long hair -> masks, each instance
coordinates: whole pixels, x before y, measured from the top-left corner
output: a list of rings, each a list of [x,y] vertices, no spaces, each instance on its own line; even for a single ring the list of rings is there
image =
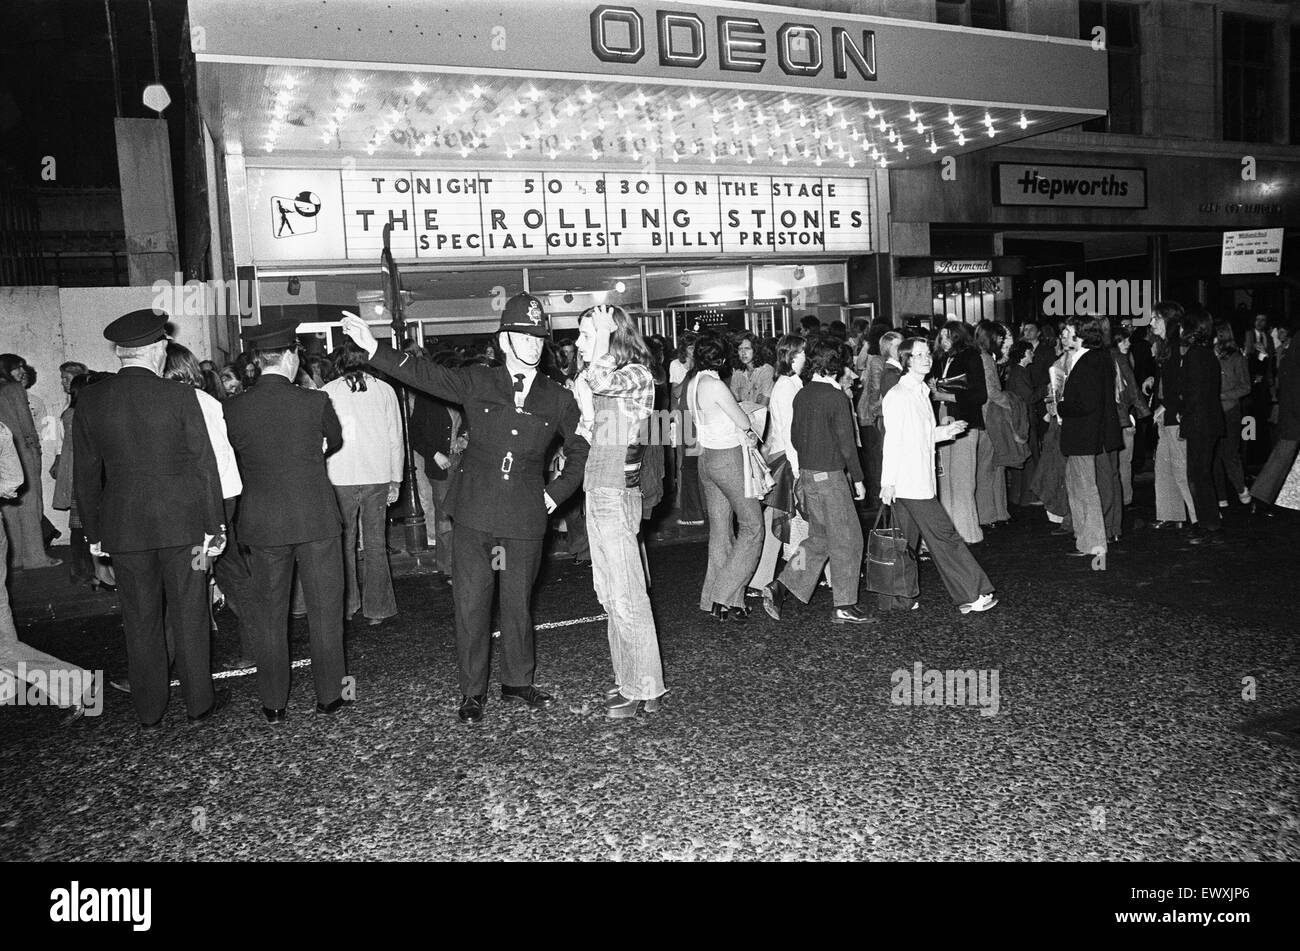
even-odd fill
[[[694,345],[692,366],[685,382],[689,382],[691,378],[703,371],[715,371],[723,382],[730,380],[732,366],[730,341],[727,337],[714,331],[701,332]]]
[[[1209,346],[1213,339],[1213,319],[1209,313],[1198,307],[1193,307],[1186,312],[1182,319],[1182,325],[1183,343],[1187,346]]]
[[[631,363],[640,364],[649,368],[652,360],[649,349],[636,323],[624,308],[612,304],[609,308],[615,325],[609,341],[609,354],[613,359],[617,368],[621,368]],[[589,316],[594,308],[582,313],[582,318]]]
[[[184,383],[196,389],[202,389],[204,383],[202,371],[197,360],[189,349],[182,345],[174,342],[168,342],[166,346],[166,359],[163,374],[163,378]]]
[[[332,356],[333,365],[336,373],[346,381],[351,392],[367,391],[365,370],[367,363],[366,353],[349,338],[344,341],[343,345],[336,349]]]
[[[742,331],[733,335],[732,341],[734,346],[733,369],[740,370],[744,369],[739,353],[741,345],[746,342],[750,344],[753,356],[752,364],[754,368],[764,365],[768,362],[766,351],[758,337],[750,331]]]
[[[1239,348],[1231,322],[1225,319],[1221,319],[1214,322],[1215,348],[1219,356],[1226,356],[1238,352]]]
[[[949,332],[950,344],[946,352],[954,355],[973,345],[970,331],[966,324],[953,320],[945,323],[941,329]]]
[[[793,364],[798,354],[804,351],[806,344],[805,338],[794,334],[786,334],[779,338],[776,349],[776,355],[775,372],[778,377],[794,375]]]

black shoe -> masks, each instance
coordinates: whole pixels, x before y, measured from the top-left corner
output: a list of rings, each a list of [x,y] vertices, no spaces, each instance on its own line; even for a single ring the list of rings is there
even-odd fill
[[[580,558],[572,558],[572,566],[582,568],[590,567],[592,563],[590,559]]]
[[[522,701],[533,709],[548,709],[554,705],[554,698],[550,695],[532,685],[516,687],[502,685],[501,690],[503,699],[512,699]]]
[[[875,623],[877,619],[863,611],[855,605],[834,608],[831,618],[831,622],[837,624],[866,624]]]
[[[727,621],[729,609],[727,606],[714,602],[709,613],[718,621]]]
[[[469,724],[477,723],[483,719],[486,700],[486,695],[464,696],[458,711],[458,717],[461,722]]]
[[[781,621],[781,609],[787,590],[783,583],[778,580],[769,585],[762,590],[763,607],[768,616],[777,621]]]
[[[759,588],[747,587],[745,591],[745,599],[758,599],[763,597],[763,589]]]
[[[267,721],[271,723],[282,723],[286,721],[287,712],[285,708],[276,709],[268,708],[264,706],[262,711]]]
[[[352,703],[352,701],[340,697],[327,704],[317,703],[316,708],[317,714],[326,715],[332,715],[343,707]]]
[[[108,681],[109,686],[119,691],[127,694],[131,694],[131,685],[128,677],[123,677],[116,679],[112,679]]]
[[[1218,545],[1223,544],[1223,534],[1222,530],[1214,530],[1198,529],[1188,541],[1191,545]]]
[[[214,690],[214,700],[212,704],[207,710],[200,714],[188,717],[189,723],[198,723],[211,719],[229,704],[231,697],[231,690],[228,686]]]
[[[739,623],[745,623],[750,617],[750,607],[729,607],[726,620],[730,622]]]
[[[164,721],[161,718],[153,723],[143,723],[139,726],[142,732],[155,732],[161,730]]]

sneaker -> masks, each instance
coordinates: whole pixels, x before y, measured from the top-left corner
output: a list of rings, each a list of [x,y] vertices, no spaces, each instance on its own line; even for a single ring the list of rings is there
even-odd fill
[[[963,614],[983,612],[989,610],[998,604],[998,599],[994,597],[992,593],[985,593],[973,602],[963,604],[959,606],[959,611]]]
[[[1227,500],[1218,500],[1218,507],[1221,509],[1226,509],[1230,506]]]

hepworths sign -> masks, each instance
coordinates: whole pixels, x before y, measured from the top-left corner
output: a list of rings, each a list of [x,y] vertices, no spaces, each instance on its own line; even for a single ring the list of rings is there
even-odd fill
[[[998,205],[1141,209],[1147,207],[1146,170],[1141,168],[1004,163],[997,163],[995,167],[995,200]]]

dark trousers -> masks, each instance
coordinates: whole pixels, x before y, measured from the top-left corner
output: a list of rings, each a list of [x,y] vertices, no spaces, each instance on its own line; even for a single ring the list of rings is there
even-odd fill
[[[256,641],[253,631],[257,612],[253,609],[254,598],[246,548],[241,548],[238,541],[236,522],[236,499],[226,499],[225,506],[227,533],[227,544],[222,554],[213,561],[212,568],[215,581],[226,599],[227,606],[236,614],[239,624],[240,656],[245,659],[256,658]]]
[[[198,546],[182,546],[142,551],[112,553],[125,632],[132,700],[141,723],[154,724],[163,717],[168,701],[170,677],[169,644],[175,653],[175,663],[188,715],[195,716],[211,708],[214,698],[210,666],[210,641],[207,603],[207,561]]]
[[[937,498],[921,500],[897,498],[894,505],[895,517],[911,548],[918,551],[921,538],[925,540],[936,568],[952,600],[959,605],[972,602],[982,595],[993,591],[993,586],[952,523],[951,519]]]
[[[1220,530],[1222,526],[1214,483],[1213,473],[1215,449],[1220,437],[1208,437],[1197,434],[1186,436],[1188,486],[1194,502],[1198,524],[1204,529],[1210,531]]]
[[[1225,435],[1216,446],[1213,470],[1217,497],[1221,500],[1229,500],[1229,490],[1232,495],[1239,495],[1245,487],[1245,480],[1241,449],[1242,411],[1239,405],[1225,409]]]
[[[345,591],[345,617],[351,618],[359,609],[365,618],[379,620],[395,616],[397,609],[392,582],[387,546],[387,483],[365,485],[334,486],[344,527],[343,544]],[[366,547],[362,556],[358,558],[358,526]]]
[[[1119,536],[1122,530],[1123,510],[1123,494],[1119,460],[1120,450],[1100,453],[1095,456],[1096,480],[1102,508],[1103,521],[1108,539]]]
[[[883,420],[875,423],[863,424],[859,427],[861,445],[860,456],[863,466],[867,500],[874,500],[878,498],[880,490],[880,480],[883,462]]]
[[[341,696],[345,665],[343,642],[343,600],[344,592],[342,546],[338,535],[325,539],[274,547],[250,547],[250,564],[257,601],[258,616],[256,627],[259,694],[264,707],[284,710],[289,698],[291,668],[288,620],[295,563],[305,596],[308,619],[313,679],[318,703],[329,704]]]
[[[91,581],[95,578],[95,564],[82,528],[70,526],[69,531],[70,558],[69,571],[70,580],[73,584]]]
[[[778,580],[803,603],[809,602],[828,559],[835,607],[853,606],[857,604],[862,563],[863,538],[850,487],[844,472],[819,472],[803,469],[797,490],[809,526],[808,534],[789,559]]]
[[[486,695],[490,671],[492,602],[498,576],[500,583],[500,682],[507,687],[532,685],[535,667],[534,638],[531,615],[531,595],[541,562],[542,539],[502,538],[453,521],[455,559],[453,567],[455,617],[460,686],[463,697]]]
[[[566,527],[567,550],[573,558],[591,560],[591,550],[588,538],[586,521],[585,500],[584,494],[580,490],[568,501],[563,511]]]

